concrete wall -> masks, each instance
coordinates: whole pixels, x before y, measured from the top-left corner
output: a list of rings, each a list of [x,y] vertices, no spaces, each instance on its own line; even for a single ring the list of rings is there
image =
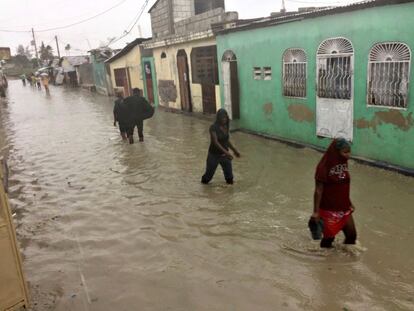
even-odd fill
[[[194,10],[194,0],[173,0],[173,19],[174,23],[175,23],[188,18],[195,15]]]
[[[93,65],[91,64],[83,64],[79,66],[78,74],[79,72],[78,80],[79,78],[79,85],[84,86],[89,86],[87,87],[93,86],[95,85],[94,72]]]
[[[177,35],[190,33],[193,32],[200,32],[205,31],[211,29],[211,24],[232,20],[236,20],[238,18],[238,14],[234,12],[226,13],[223,8],[216,8],[216,9],[203,13],[181,21],[174,24],[175,32]]]
[[[129,53],[118,59],[114,61],[109,64],[110,67],[111,77],[113,87],[116,87],[115,79],[114,70],[120,68],[128,68],[130,73],[130,82],[131,88],[137,88],[143,89],[143,82],[141,61],[141,57],[140,46],[135,46]]]
[[[217,44],[214,38],[207,39],[183,43],[184,44],[171,45],[167,47],[157,48],[153,50],[154,59],[157,75],[159,102],[161,106],[168,107],[175,109],[181,110],[181,102],[178,76],[177,61],[177,52],[182,49],[186,51],[188,59],[189,73],[190,80],[192,76],[191,67],[191,52],[193,48]],[[193,106],[193,112],[203,112],[201,85],[190,83]],[[220,87],[216,85],[216,94],[217,108],[221,107],[220,91]],[[169,93],[171,99],[165,102],[160,94]],[[164,51],[167,57],[162,60],[161,55]],[[170,100],[174,97],[174,89],[176,97],[175,100]]]
[[[173,31],[173,15],[171,10],[172,6],[172,0],[161,0],[153,9],[150,14],[151,16],[151,22],[152,28],[153,38],[157,38],[164,37],[170,35]]]
[[[368,56],[373,45],[380,42],[398,41],[406,43],[414,50],[414,20],[411,15],[414,10],[414,2],[366,9],[352,12],[320,17],[263,28],[232,33],[217,37],[219,61],[226,50],[231,50],[237,55],[240,86],[240,126],[243,128],[325,148],[331,140],[316,137],[316,55],[318,47],[323,40],[335,37],[344,37],[351,41],[354,47],[354,99],[353,103],[354,115],[354,128],[353,153],[358,156],[408,168],[414,169],[414,88],[411,82],[407,109],[394,109],[368,106],[366,101]],[[307,95],[304,99],[284,97],[282,87],[282,55],[287,48],[301,48],[305,50],[308,59],[307,68]],[[255,67],[272,66],[272,81],[253,80],[253,69]],[[412,68],[410,81],[414,80],[414,72]]]
[[[107,80],[107,75],[106,64],[103,62],[97,62],[92,55],[93,59],[93,64],[94,76],[96,91],[101,94],[104,95],[109,95],[108,85]]]

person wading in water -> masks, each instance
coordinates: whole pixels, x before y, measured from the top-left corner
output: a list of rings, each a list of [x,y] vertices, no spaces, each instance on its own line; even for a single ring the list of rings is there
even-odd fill
[[[228,184],[233,184],[233,178],[232,163],[233,157],[229,150],[231,149],[236,157],[240,157],[240,154],[230,141],[230,136],[229,132],[230,124],[230,120],[227,111],[221,108],[217,113],[215,122],[209,129],[211,140],[210,147],[209,147],[205,173],[202,177],[201,183],[208,184],[212,179],[219,164],[222,167],[225,179]]]
[[[128,127],[128,137],[130,144],[134,143],[133,135],[134,135],[135,127],[139,128],[138,129],[139,141],[142,142],[144,141],[144,134],[143,132],[144,120],[148,119],[152,117],[154,113],[154,109],[148,102],[145,98],[141,96],[141,91],[137,88],[133,88],[133,95],[129,97],[124,100],[127,107],[128,113],[128,121],[127,119]]]
[[[122,91],[117,91],[116,96],[117,94],[117,100],[116,98],[113,111],[114,117],[114,127],[118,123],[119,128],[121,136],[123,140],[127,140],[128,125],[127,124],[127,115],[128,113],[127,108],[124,102],[123,93]]]
[[[316,183],[314,197],[314,210],[309,223],[319,223],[321,219],[323,222],[323,237],[320,244],[322,248],[331,248],[336,235],[342,230],[345,235],[345,244],[356,244],[357,234],[352,214],[355,209],[350,199],[350,176],[348,168],[348,159],[350,158],[351,148],[349,142],[344,139],[335,139],[330,146],[319,163],[316,170],[315,179]]]

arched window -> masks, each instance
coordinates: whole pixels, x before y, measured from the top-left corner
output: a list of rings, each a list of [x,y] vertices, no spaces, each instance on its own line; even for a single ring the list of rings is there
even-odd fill
[[[317,84],[317,94],[319,98],[325,98],[346,100],[350,100],[352,97],[352,80],[353,60],[354,50],[351,42],[345,38],[331,38],[322,42],[318,49],[317,56],[317,75],[318,79]]]
[[[283,55],[283,95],[290,97],[297,97],[302,98],[306,97],[307,58],[305,51],[302,49],[291,48],[286,50]]]
[[[398,42],[384,42],[375,44],[371,50],[369,57],[367,92],[367,99],[368,105],[389,107],[396,108],[407,108],[408,91],[410,72],[411,50],[406,44]]]
[[[161,55],[161,59],[163,59],[167,58],[167,56],[165,52],[162,52]]]

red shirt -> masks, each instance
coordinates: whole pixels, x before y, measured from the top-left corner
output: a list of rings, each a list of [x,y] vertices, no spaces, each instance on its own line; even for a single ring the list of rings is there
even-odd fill
[[[348,168],[348,160],[341,155],[339,151],[335,147],[335,140],[328,149],[318,165],[315,175],[315,181],[323,183],[324,188],[321,200],[320,209],[331,211],[345,211],[349,210],[351,206],[350,193],[350,176]]]

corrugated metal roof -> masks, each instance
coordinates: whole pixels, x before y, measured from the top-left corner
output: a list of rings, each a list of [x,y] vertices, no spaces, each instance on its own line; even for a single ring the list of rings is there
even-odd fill
[[[151,40],[151,38],[137,38],[132,42],[130,43],[125,47],[113,56],[104,62],[106,63],[110,63],[129,53],[134,47],[141,44],[146,41]]]
[[[299,12],[295,14],[291,14],[283,16],[271,17],[267,17],[256,20],[250,23],[245,23],[241,25],[226,29],[216,31],[217,35],[224,34],[246,30],[265,27],[275,26],[279,24],[296,21],[308,18],[313,18],[321,16],[331,15],[348,12],[369,8],[373,7],[390,5],[401,4],[405,3],[414,2],[414,0],[367,0],[342,6],[323,8],[308,12]]]

